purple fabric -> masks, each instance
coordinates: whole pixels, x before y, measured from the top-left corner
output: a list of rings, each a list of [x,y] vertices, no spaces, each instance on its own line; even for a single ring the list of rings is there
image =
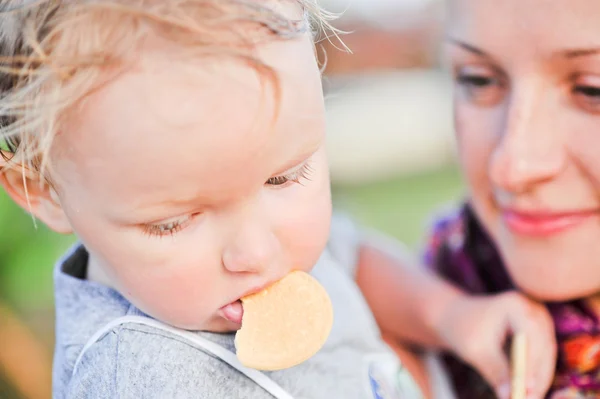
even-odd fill
[[[439,219],[435,223],[424,255],[426,264],[439,274],[471,293],[478,294],[490,294],[513,290],[514,286],[497,250],[468,205],[458,212]],[[547,397],[551,399],[579,398],[583,399],[600,397],[600,324],[598,319],[582,301],[547,304],[554,320],[559,348],[559,356],[556,367],[556,373],[553,387]],[[455,357],[446,354],[444,360],[459,398],[464,399],[475,399],[496,398],[492,390],[474,370]]]

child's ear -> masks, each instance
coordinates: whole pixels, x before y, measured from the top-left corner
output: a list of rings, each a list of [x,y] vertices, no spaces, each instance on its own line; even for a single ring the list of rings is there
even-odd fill
[[[54,231],[61,233],[68,234],[73,231],[59,201],[58,197],[52,188],[47,183],[40,184],[41,175],[19,165],[10,165],[0,156],[0,183],[11,198],[22,208],[32,214]]]

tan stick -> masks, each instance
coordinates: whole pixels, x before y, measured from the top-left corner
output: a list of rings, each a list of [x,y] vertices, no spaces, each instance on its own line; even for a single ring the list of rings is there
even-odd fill
[[[7,308],[0,303],[0,366],[11,383],[23,397],[30,399],[47,399],[51,397],[51,358],[46,348],[42,345],[25,325]]]
[[[526,367],[527,347],[526,336],[522,333],[518,333],[513,338],[511,351],[512,373],[512,385],[511,389],[512,395],[512,399],[525,399],[526,395]]]

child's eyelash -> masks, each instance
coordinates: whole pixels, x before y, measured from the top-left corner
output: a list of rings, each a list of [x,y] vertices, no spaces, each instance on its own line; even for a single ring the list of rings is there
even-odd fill
[[[314,171],[310,164],[306,162],[301,168],[294,172],[287,175],[278,176],[274,177],[268,179],[266,183],[273,186],[281,186],[285,184],[290,182],[297,183],[302,185],[302,180],[311,180],[311,176]]]
[[[177,219],[171,220],[165,223],[155,224],[149,224],[143,226],[144,232],[150,236],[154,236],[163,237],[168,235],[172,235],[171,236],[180,231],[191,221],[192,217],[191,215],[184,217]]]
[[[178,219],[172,219],[164,223],[154,224],[147,224],[142,226],[144,233],[150,236],[164,237],[168,235],[172,236],[186,227],[188,223],[192,220],[192,214]],[[310,180],[311,175],[314,171],[310,164],[306,163],[301,168],[294,172],[287,175],[273,177],[267,180],[266,184],[274,186],[282,186],[288,183],[297,183],[302,185],[302,180]]]

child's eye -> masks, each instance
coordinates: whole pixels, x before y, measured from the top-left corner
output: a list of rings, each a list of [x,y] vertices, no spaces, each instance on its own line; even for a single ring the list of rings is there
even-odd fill
[[[192,219],[193,215],[187,215],[187,216],[170,219],[165,221],[161,223],[153,224],[148,224],[143,226],[145,233],[151,236],[157,236],[162,237],[167,235],[171,235],[171,236],[180,231],[187,226]]]
[[[309,180],[313,170],[307,162],[302,167],[295,171],[289,174],[280,176],[276,176],[268,179],[266,182],[267,185],[282,187],[288,183],[295,183],[302,184],[302,180]]]

